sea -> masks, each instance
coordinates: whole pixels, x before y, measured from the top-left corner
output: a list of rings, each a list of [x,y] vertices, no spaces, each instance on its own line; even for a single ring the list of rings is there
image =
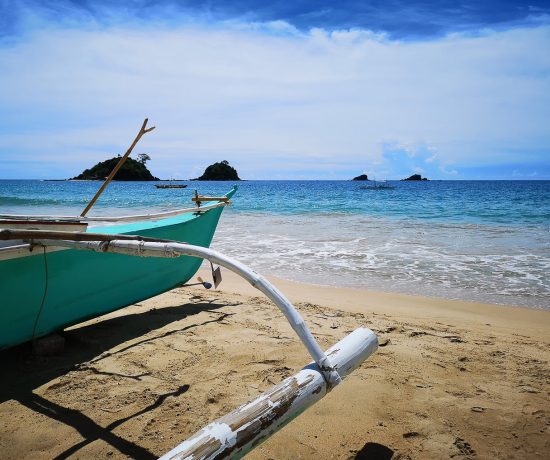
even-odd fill
[[[266,181],[240,181],[232,204],[223,213],[212,247],[248,265],[260,273],[317,285],[330,285],[501,304],[507,304],[550,310],[550,181],[425,181],[415,182],[389,181],[386,189],[363,188],[368,183],[349,181]],[[78,215],[101,184],[91,181],[0,180],[0,214],[37,214]],[[186,189],[157,189],[152,182],[112,182],[89,215],[118,215],[156,212],[189,206],[195,190],[204,195],[219,195],[231,190],[231,182],[189,181]]]

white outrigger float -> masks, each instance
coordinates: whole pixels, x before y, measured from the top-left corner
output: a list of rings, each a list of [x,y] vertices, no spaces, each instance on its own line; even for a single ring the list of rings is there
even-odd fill
[[[313,361],[293,376],[286,379],[252,401],[242,405],[232,412],[213,422],[161,457],[162,460],[188,459],[193,460],[240,458],[309,407],[321,399],[374,352],[378,346],[377,336],[370,329],[358,328],[324,353],[303,319],[289,300],[266,279],[246,266],[212,249],[184,243],[130,235],[88,233],[41,230],[0,230],[0,240],[22,240],[34,247],[40,247],[44,249],[90,251],[101,253],[112,253],[137,257],[172,258],[187,257],[204,259],[230,270],[242,277],[272,300],[283,313],[306,348]]]

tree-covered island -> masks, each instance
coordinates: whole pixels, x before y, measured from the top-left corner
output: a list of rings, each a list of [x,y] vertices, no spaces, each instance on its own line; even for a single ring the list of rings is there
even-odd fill
[[[137,154],[137,160],[128,158],[114,177],[113,180],[124,181],[158,181],[160,178],[153,176],[146,166],[146,162],[151,159],[148,154]],[[70,180],[104,180],[116,166],[120,159],[120,154],[119,156],[100,162],[91,168],[85,170],[79,175]]]
[[[241,181],[235,168],[231,167],[228,162],[229,161],[223,160],[225,161],[217,162],[207,167],[203,175],[195,179],[190,179],[195,181],[200,180],[223,181]]]

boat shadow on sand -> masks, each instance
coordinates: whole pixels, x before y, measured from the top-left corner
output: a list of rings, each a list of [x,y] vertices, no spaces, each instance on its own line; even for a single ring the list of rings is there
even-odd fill
[[[182,305],[147,310],[106,319],[69,330],[65,334],[65,350],[61,355],[48,357],[33,356],[30,344],[24,344],[14,348],[0,352],[0,363],[3,369],[3,378],[0,382],[0,404],[13,399],[31,410],[71,427],[77,431],[84,439],[55,457],[57,459],[67,458],[85,446],[97,440],[104,441],[120,452],[132,458],[148,459],[158,458],[152,452],[112,432],[118,427],[131,419],[153,410],[163,404],[166,398],[181,395],[189,389],[190,385],[184,383],[174,391],[158,395],[154,401],[135,413],[117,420],[104,427],[80,411],[59,405],[35,393],[34,390],[71,371],[90,370],[96,373],[139,380],[148,373],[133,376],[97,370],[92,363],[111,356],[123,353],[135,347],[212,323],[222,321],[232,314],[215,310],[239,304],[221,303],[216,298],[206,302],[202,297],[191,297],[190,302]],[[210,318],[205,321],[188,324],[181,328],[161,332],[160,329],[172,323],[203,312],[217,313],[217,318]],[[129,341],[133,341],[126,346],[117,347]],[[144,339],[135,341],[139,336]]]

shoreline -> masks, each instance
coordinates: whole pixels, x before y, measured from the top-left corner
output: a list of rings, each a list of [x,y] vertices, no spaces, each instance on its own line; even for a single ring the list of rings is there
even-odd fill
[[[524,310],[522,309],[550,312],[550,305],[545,305],[541,304],[535,305],[522,304],[504,301],[502,302],[490,302],[468,298],[451,298],[436,294],[431,294],[422,295],[405,290],[387,290],[361,286],[356,287],[343,285],[336,282],[332,283],[326,282],[321,282],[317,283],[298,280],[294,281],[277,275],[265,275],[268,279],[279,282],[285,282],[318,288],[339,289],[348,289],[351,291],[360,291],[377,296],[403,296],[409,298],[425,299],[431,301],[455,302],[481,306],[498,307],[510,308]]]
[[[269,277],[300,311],[324,350],[360,325],[373,329],[381,340],[378,351],[330,394],[253,451],[247,459],[335,458],[339,459],[392,458],[543,458],[550,448],[550,412],[547,406],[550,389],[548,365],[550,358],[550,313],[540,310],[372,292],[363,290],[305,285]],[[149,459],[162,455],[208,423],[288,377],[311,360],[279,310],[255,288],[225,270],[220,290],[206,290],[202,287],[180,288],[67,329],[64,355],[48,357],[32,356],[28,345],[0,353],[6,371],[0,385],[0,448],[8,458],[140,458]],[[198,273],[208,280],[209,271]]]
[[[492,303],[550,310],[550,300],[546,272],[549,266],[548,251],[540,243],[546,232],[540,227],[525,230],[510,226],[475,225],[463,222],[434,222],[366,216],[359,213],[344,216],[337,213],[317,214],[313,212],[284,216],[277,214],[226,214],[220,224],[211,247],[252,267],[261,273],[305,283],[348,287],[484,303]],[[539,241],[540,250],[534,255],[533,241]],[[307,224],[313,229],[305,234],[302,230]],[[528,245],[531,250],[521,252],[518,248]]]
[[[547,274],[550,269],[550,249],[544,244],[548,234],[548,184],[500,184],[483,181],[479,183],[426,183],[415,200],[411,200],[409,186],[397,188],[389,194],[366,194],[350,181],[336,181],[317,184],[315,180],[296,184],[289,182],[252,181],[241,186],[232,206],[225,210],[211,246],[261,272],[301,282],[353,287],[441,298],[516,305],[550,310],[550,286]],[[78,215],[96,190],[92,181],[82,185],[60,182],[54,187],[46,182],[1,183],[2,212],[16,214],[49,214]],[[190,204],[192,191],[163,194],[152,192],[150,182],[117,182],[103,194],[92,214],[108,216],[174,209]],[[198,188],[202,194],[215,196],[228,192],[227,182],[205,182]]]
[[[294,303],[307,302],[321,304],[330,308],[355,313],[397,314],[424,319],[437,317],[441,320],[457,320],[466,325],[473,319],[469,315],[477,316],[481,323],[482,319],[492,320],[501,325],[507,325],[512,321],[522,327],[531,328],[543,339],[550,333],[550,313],[547,309],[507,304],[497,304],[400,293],[371,290],[365,288],[337,287],[330,285],[319,285],[293,281],[274,276],[265,276]],[[244,280],[226,269],[222,269],[223,280],[220,286],[221,291],[252,296],[262,294]],[[210,269],[201,267],[196,275],[206,280],[211,279]]]

